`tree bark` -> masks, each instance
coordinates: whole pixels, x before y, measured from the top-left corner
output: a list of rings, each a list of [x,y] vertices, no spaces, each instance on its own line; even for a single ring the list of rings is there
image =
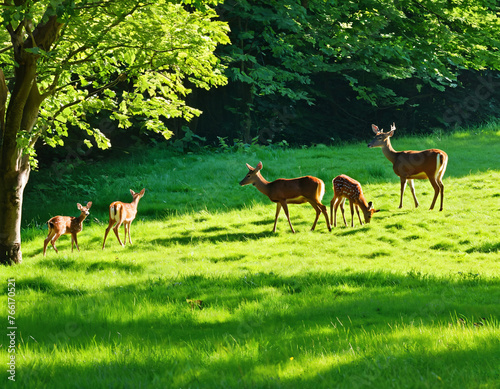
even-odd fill
[[[50,50],[51,46],[56,39],[63,24],[58,21],[55,11],[50,5],[46,13],[47,18],[45,22],[39,24],[26,40],[23,28],[27,23],[21,22],[17,29],[7,28],[11,36],[13,54],[16,64],[10,101],[5,112],[8,90],[2,71],[0,75],[0,106],[0,128],[0,264],[9,265],[21,263],[22,259],[21,244],[21,227],[22,207],[24,190],[29,178],[30,170],[29,156],[26,152],[26,145],[18,145],[18,137],[20,133],[28,134],[30,146],[33,147],[39,135],[32,132],[36,123],[40,106],[44,98],[39,91],[36,78],[38,55],[26,50],[28,48],[38,47],[46,51]]]
[[[0,263],[6,265],[18,264],[22,262],[21,241],[21,224],[22,208],[23,192],[29,177],[30,170],[29,163],[21,169],[7,173],[0,171]]]
[[[11,97],[4,126],[2,130],[0,144],[0,264],[10,265],[21,263],[22,259],[21,244],[21,223],[23,196],[24,190],[29,178],[30,170],[29,156],[18,146],[17,137],[20,131],[31,132],[35,123],[41,100],[37,98],[38,92],[35,81],[34,64],[24,69],[24,75],[17,74],[15,78],[25,81],[19,89],[15,89]],[[32,141],[36,140],[37,135],[34,135]]]

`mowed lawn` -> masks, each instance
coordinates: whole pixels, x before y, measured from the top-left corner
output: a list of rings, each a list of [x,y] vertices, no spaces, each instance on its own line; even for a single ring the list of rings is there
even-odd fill
[[[15,280],[16,358],[15,384],[7,380],[4,367],[1,387],[42,388],[500,388],[500,129],[493,124],[487,128],[425,137],[404,137],[396,132],[391,142],[396,150],[438,148],[445,150],[450,158],[444,180],[445,190],[444,212],[428,211],[434,193],[428,180],[415,182],[420,206],[416,210],[408,187],[403,209],[399,209],[399,181],[380,149],[367,149],[366,143],[293,149],[248,147],[222,153],[176,155],[161,147],[101,162],[88,162],[73,169],[34,172],[26,194],[22,265],[0,269],[5,291],[8,279]],[[254,166],[263,161],[262,175],[268,180],[313,175],[323,179],[327,189],[323,202],[328,208],[333,195],[332,178],[345,173],[362,183],[366,198],[380,210],[369,225],[360,226],[355,214],[355,228],[344,227],[339,211],[336,228],[329,232],[322,216],[314,232],[310,231],[315,213],[310,205],[290,205],[290,216],[297,233],[293,235],[282,212],[276,233],[272,233],[275,205],[253,187],[237,185],[248,171],[244,163]],[[112,232],[108,237],[106,250],[101,250],[109,203],[115,200],[131,201],[129,190],[147,189],[131,231],[134,244],[121,248]],[[81,252],[71,252],[69,236],[58,239],[59,255],[49,248],[45,258],[42,254],[47,219],[58,214],[78,216],[77,203],[94,202],[79,238]],[[6,367],[8,338],[4,337],[1,354]],[[6,318],[7,293],[0,298]]]

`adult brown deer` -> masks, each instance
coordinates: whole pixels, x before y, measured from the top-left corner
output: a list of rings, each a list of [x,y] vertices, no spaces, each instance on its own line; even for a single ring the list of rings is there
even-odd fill
[[[124,241],[126,244],[127,235],[128,233],[129,243],[132,244],[130,234],[130,225],[135,218],[137,213],[137,207],[140,199],[144,196],[145,188],[139,193],[135,193],[132,189],[129,190],[134,200],[130,203],[125,203],[118,201],[111,203],[109,207],[109,223],[105,233],[102,249],[104,249],[107,236],[111,228],[113,227],[114,232],[121,246],[126,246],[120,239],[118,232],[119,227],[123,224],[125,233],[124,237]]]
[[[55,243],[61,235],[67,234],[71,234],[71,247],[73,253],[74,244],[76,244],[78,251],[80,251],[77,240],[77,235],[82,229],[82,223],[89,214],[89,210],[93,203],[89,201],[85,207],[78,203],[77,206],[81,213],[79,217],[55,216],[48,221],[48,226],[49,232],[48,236],[44,241],[43,257],[46,255],[46,250],[49,240],[56,253],[58,253]]]
[[[403,200],[403,196],[407,182],[409,182],[411,191],[415,202],[415,208],[419,205],[415,192],[413,179],[428,179],[435,191],[433,200],[429,210],[433,209],[439,193],[441,194],[440,201],[441,201],[440,212],[443,208],[444,186],[442,180],[448,161],[448,156],[444,151],[437,149],[430,149],[422,151],[402,151],[398,152],[393,149],[390,140],[396,129],[394,122],[391,126],[391,131],[385,133],[372,123],[372,130],[376,135],[368,145],[369,148],[381,147],[384,154],[393,165],[394,172],[400,177],[401,189],[400,203],[399,208],[402,208]]]
[[[330,218],[333,222],[334,227],[336,227],[336,215],[339,204],[340,206],[345,226],[347,225],[344,213],[344,203],[348,198],[351,212],[351,227],[354,227],[354,208],[355,208],[361,225],[363,225],[358,208],[361,208],[366,223],[370,223],[373,213],[379,212],[379,210],[374,210],[372,202],[367,202],[363,194],[361,186],[359,182],[346,175],[340,175],[336,177],[332,181],[334,192],[334,196],[330,204]],[[333,209],[334,208],[335,212],[333,215]]]
[[[312,205],[316,212],[316,216],[311,230],[315,229],[320,214],[323,213],[327,224],[328,230],[331,231],[326,208],[321,202],[325,192],[325,186],[323,180],[311,176],[289,179],[280,179],[270,182],[264,179],[260,172],[263,166],[261,161],[255,169],[247,163],[246,165],[249,171],[245,177],[239,184],[242,186],[252,184],[262,193],[269,197],[269,199],[277,204],[273,232],[276,232],[277,220],[282,206],[293,234],[295,231],[289,218],[288,204],[300,204],[308,202]]]

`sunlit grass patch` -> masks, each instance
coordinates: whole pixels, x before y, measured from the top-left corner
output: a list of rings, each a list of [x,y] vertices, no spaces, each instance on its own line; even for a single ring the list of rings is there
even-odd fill
[[[78,387],[284,387],[288,388],[419,387],[497,387],[499,366],[500,266],[498,259],[498,199],[500,176],[499,160],[463,147],[473,140],[499,154],[497,134],[464,135],[460,133],[438,138],[393,140],[396,150],[431,145],[445,149],[451,157],[445,180],[445,211],[428,211],[433,192],[427,179],[415,183],[420,206],[416,210],[408,188],[402,210],[399,206],[399,181],[381,151],[367,149],[365,144],[295,150],[256,149],[251,152],[178,156],[156,149],[125,161],[110,161],[104,166],[94,164],[97,199],[74,192],[39,207],[37,183],[44,179],[35,175],[33,185],[26,195],[26,215],[29,225],[23,233],[23,265],[0,269],[3,279],[15,278],[19,333],[16,368],[19,388],[65,388],[70,381]],[[330,181],[338,174],[348,174],[361,182],[366,196],[380,210],[369,225],[360,226],[355,213],[355,228],[344,227],[337,214],[338,227],[329,232],[321,218],[314,232],[310,230],[316,212],[307,204],[290,206],[290,216],[297,233],[292,234],[283,213],[278,220],[277,233],[272,233],[276,205],[254,188],[237,185],[246,173],[245,163],[254,164],[261,160],[264,165],[263,176],[270,180],[309,174],[323,178],[327,188],[323,203],[328,206],[333,194]],[[42,254],[48,216],[74,211],[76,202],[95,201],[91,213],[78,237],[81,250],[72,253],[68,236],[58,240],[59,256],[50,247],[45,258]],[[105,251],[101,249],[107,218],[107,207],[112,200],[130,201],[129,188],[136,190],[147,187],[131,230],[133,244],[121,247],[113,234],[109,234]],[[126,164],[128,175],[116,174]],[[367,169],[366,157],[377,163]]]

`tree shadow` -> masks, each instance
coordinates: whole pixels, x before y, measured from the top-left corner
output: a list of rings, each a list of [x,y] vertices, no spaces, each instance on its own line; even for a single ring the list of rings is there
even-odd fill
[[[426,344],[435,340],[419,333],[438,328],[456,328],[471,337],[471,332],[498,328],[499,310],[496,299],[500,285],[500,279],[471,281],[462,277],[439,278],[415,272],[399,275],[384,271],[350,272],[343,271],[283,276],[271,272],[232,277],[225,276],[187,275],[173,278],[158,277],[118,286],[104,287],[93,293],[72,293],[55,282],[48,282],[42,277],[18,281],[18,292],[39,291],[44,303],[23,306],[23,329],[29,350],[76,350],[98,350],[110,347],[115,351],[106,359],[92,363],[77,362],[70,364],[59,362],[18,364],[18,378],[23,382],[29,377],[46,383],[81,382],[82,387],[100,386],[104,382],[116,380],[128,387],[157,378],[159,387],[237,386],[303,388],[408,386],[413,380],[404,374],[420,371],[420,380],[427,386],[434,386],[437,374],[445,382],[453,378],[472,385],[467,376],[472,365],[488,384],[499,378],[493,367],[498,361],[497,343],[491,341],[491,337],[479,337],[472,349],[464,350],[459,347],[444,348],[439,352],[427,353]],[[290,363],[309,363],[329,357],[333,363],[339,355],[352,352],[357,356],[349,363],[322,364],[312,375],[280,376]],[[405,340],[409,346],[404,354],[392,353],[392,347],[400,347],[403,327],[421,329]],[[372,337],[380,337],[385,344],[383,353],[373,347],[363,352],[364,344]],[[185,299],[202,300],[202,309],[192,308]],[[258,344],[259,358],[252,357],[251,349]],[[146,303],[152,310],[148,315],[140,314]],[[433,374],[426,367],[436,365],[442,368]],[[70,300],[75,309],[61,309]],[[492,319],[482,319],[480,326],[475,320],[483,317]],[[220,319],[211,320],[212,314]]]
[[[227,233],[211,235],[196,235],[186,232],[184,236],[172,236],[168,238],[155,238],[150,241],[150,244],[154,245],[165,246],[167,247],[175,244],[184,245],[189,245],[195,243],[200,243],[209,242],[214,243],[223,241],[228,242],[243,242],[257,240],[275,235],[271,232],[262,231],[264,232],[252,233]]]
[[[110,269],[119,271],[128,272],[141,273],[144,269],[143,265],[138,265],[134,263],[127,263],[122,260],[106,261],[92,261],[94,262],[84,261],[84,262],[69,258],[45,258],[39,262],[39,266],[51,269],[57,269],[62,271],[67,270],[82,271],[88,273],[96,272]]]
[[[16,280],[16,291],[31,292],[37,293],[38,292],[57,297],[66,296],[70,296],[74,297],[83,296],[87,292],[76,289],[71,289],[64,287],[60,284],[52,281],[50,281],[43,277],[39,276],[25,279]]]

